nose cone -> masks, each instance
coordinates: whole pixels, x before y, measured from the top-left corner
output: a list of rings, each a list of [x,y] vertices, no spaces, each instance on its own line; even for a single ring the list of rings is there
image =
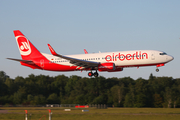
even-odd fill
[[[173,56],[168,55],[167,58],[168,62],[172,61],[174,58]]]

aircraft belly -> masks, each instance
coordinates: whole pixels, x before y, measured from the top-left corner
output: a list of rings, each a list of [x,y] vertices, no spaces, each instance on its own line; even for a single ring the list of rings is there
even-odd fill
[[[160,62],[158,61],[144,60],[129,60],[131,61],[125,60],[127,61],[117,61],[113,62],[115,63],[115,66],[138,66],[139,65],[140,66],[150,64],[155,64]]]

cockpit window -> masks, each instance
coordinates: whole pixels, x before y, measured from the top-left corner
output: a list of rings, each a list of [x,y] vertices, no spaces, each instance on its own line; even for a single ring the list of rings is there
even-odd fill
[[[164,53],[160,53],[160,55],[167,55],[167,53],[163,52]]]

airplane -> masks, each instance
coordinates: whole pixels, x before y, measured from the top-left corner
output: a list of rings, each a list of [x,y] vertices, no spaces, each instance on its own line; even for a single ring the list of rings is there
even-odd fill
[[[156,66],[156,70],[158,73],[159,69],[158,68],[175,59],[171,56],[166,54],[165,52],[153,50],[136,50],[128,51],[108,52],[104,52],[85,54],[69,55],[65,55],[57,54],[50,44],[48,44],[49,49],[51,53],[51,54],[42,53],[22,34],[20,30],[13,30],[16,40],[22,59],[6,58],[8,59],[20,62],[23,66],[29,67],[33,69],[37,69],[53,71],[59,71],[63,72],[72,71],[90,71],[87,76],[92,77],[92,76],[97,77],[99,75],[97,71],[102,72],[106,71],[107,72],[116,72],[123,71],[124,68],[131,67],[137,67],[137,68],[145,66]],[[94,70],[95,70],[95,72],[91,72]]]

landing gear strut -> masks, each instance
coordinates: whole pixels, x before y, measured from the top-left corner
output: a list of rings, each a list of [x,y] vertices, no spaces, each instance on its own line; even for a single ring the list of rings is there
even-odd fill
[[[88,73],[89,78],[90,77],[95,76],[93,77],[98,77],[99,73],[98,75],[97,69],[96,72],[93,73],[92,71]]]

